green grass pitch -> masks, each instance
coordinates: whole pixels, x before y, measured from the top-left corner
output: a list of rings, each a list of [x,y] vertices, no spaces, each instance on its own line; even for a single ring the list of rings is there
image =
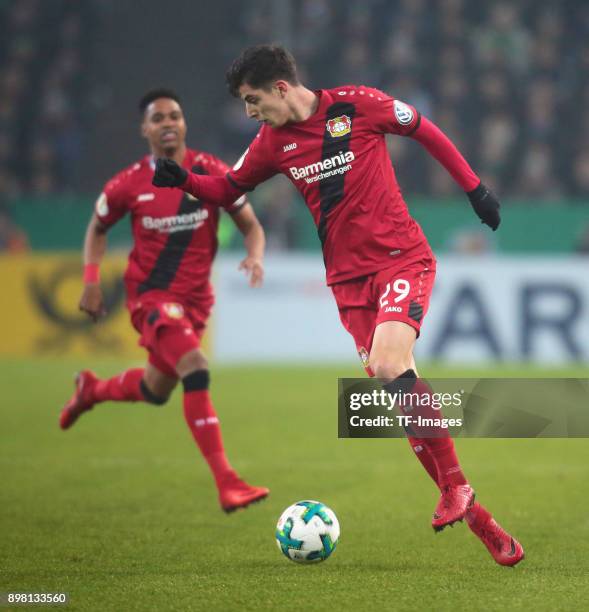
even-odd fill
[[[256,367],[212,368],[213,395],[223,427],[227,451],[237,470],[253,483],[271,487],[269,500],[228,516],[220,511],[211,478],[183,420],[179,389],[166,407],[108,403],[83,416],[71,431],[61,432],[57,423],[59,409],[71,391],[76,363],[65,361],[0,361],[2,397],[0,438],[0,591],[68,592],[71,610],[160,610],[582,610],[589,601],[588,440],[457,440],[459,454],[480,500],[492,510],[499,521],[523,542],[527,557],[515,570],[498,567],[464,524],[434,536],[429,522],[438,494],[403,440],[337,440],[336,376],[362,376],[359,367]],[[334,555],[324,563],[307,567],[289,563],[274,544],[275,521],[286,506],[303,498],[318,499],[335,509],[343,533]],[[588,376],[584,368],[550,372],[506,367],[473,371],[473,376],[530,375]],[[424,376],[467,376],[467,370],[421,367]],[[114,361],[91,364],[100,375],[111,375],[129,365]]]

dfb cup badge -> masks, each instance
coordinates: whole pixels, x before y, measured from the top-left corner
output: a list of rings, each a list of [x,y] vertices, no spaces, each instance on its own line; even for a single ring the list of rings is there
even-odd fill
[[[332,137],[340,137],[345,135],[351,132],[351,120],[349,116],[345,115],[342,115],[329,120],[328,119],[326,126],[329,132]]]

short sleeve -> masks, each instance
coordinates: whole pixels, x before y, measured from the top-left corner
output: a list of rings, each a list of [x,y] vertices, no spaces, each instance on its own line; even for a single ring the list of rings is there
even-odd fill
[[[267,131],[268,129],[265,125],[258,133],[250,145],[232,168],[227,174],[228,180],[237,188],[243,191],[251,191],[259,184],[267,180],[279,172],[274,162],[275,157]]]
[[[409,136],[418,128],[421,120],[421,115],[413,106],[392,97],[377,89],[360,87],[356,99],[362,98],[361,106],[369,124],[376,132]]]
[[[103,225],[109,227],[114,224],[128,212],[128,206],[129,198],[126,196],[123,177],[119,175],[110,180],[105,186],[102,192],[96,201],[95,210],[96,215]]]

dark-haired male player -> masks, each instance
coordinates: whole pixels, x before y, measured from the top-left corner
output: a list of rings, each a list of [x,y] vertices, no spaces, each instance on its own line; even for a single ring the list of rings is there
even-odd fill
[[[63,429],[70,428],[80,415],[98,403],[106,401],[140,401],[158,405],[165,404],[180,378],[184,391],[184,414],[189,427],[214,476],[222,508],[229,512],[264,498],[270,493],[267,488],[250,486],[239,478],[229,463],[224,451],[219,422],[209,396],[209,374],[207,362],[200,348],[200,343],[214,300],[210,279],[211,268],[217,247],[218,206],[179,191],[153,189],[152,183],[156,157],[171,158],[187,171],[214,176],[224,176],[229,167],[211,154],[187,148],[185,141],[187,128],[177,93],[167,89],[157,89],[147,93],[140,102],[143,136],[147,139],[151,153],[118,174],[108,182],[98,200],[87,230],[84,247],[85,284],[79,307],[96,320],[104,311],[99,275],[99,265],[106,249],[106,231],[127,213],[131,215],[134,243],[125,275],[128,307],[133,325],[141,336],[140,344],[148,350],[148,361],[145,368],[130,369],[108,380],[100,380],[90,371],[83,371],[77,375],[75,393],[62,410],[60,424]],[[249,203],[240,194],[223,205],[244,237],[247,256],[239,265],[249,276],[251,286],[258,287],[263,279],[264,233]]]
[[[398,186],[385,143],[387,132],[416,139],[440,162],[465,191],[478,217],[494,230],[500,225],[499,204],[492,192],[485,187],[449,139],[413,107],[371,87],[348,85],[327,90],[310,91],[299,82],[293,57],[283,48],[269,44],[247,48],[228,70],[227,80],[231,93],[244,101],[247,115],[263,125],[241,159],[225,177],[207,177],[186,171],[170,159],[158,159],[153,184],[159,187],[174,187],[220,205],[229,202],[277,173],[286,174],[303,196],[316,224],[323,249],[327,280],[337,302],[343,326],[351,333],[368,372],[389,382],[384,387],[393,392],[399,388],[424,394],[431,392],[426,383],[418,378],[412,351],[424,316],[427,311],[437,264],[421,228],[410,216]],[[436,532],[465,518],[499,564],[514,565],[523,558],[523,547],[500,527],[480,504],[474,502],[474,491],[465,478],[455,452],[453,441],[444,431],[425,432],[415,428],[407,436],[419,459],[442,493],[431,522]]]

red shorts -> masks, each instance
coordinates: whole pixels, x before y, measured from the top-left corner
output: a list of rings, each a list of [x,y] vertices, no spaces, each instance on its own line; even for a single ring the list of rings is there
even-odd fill
[[[177,297],[161,291],[151,291],[137,298],[131,298],[126,302],[131,318],[131,322],[140,335],[139,344],[147,349],[149,353],[149,362],[165,374],[171,377],[176,377],[176,372],[158,353],[156,349],[156,339],[158,330],[166,326],[178,326],[189,330],[197,340],[196,347],[200,344],[214,301],[213,295],[206,296],[196,304],[188,304]]]
[[[436,261],[432,254],[426,254],[421,258],[406,262],[400,261],[394,265],[370,275],[335,284],[331,286],[339,311],[342,324],[353,337],[364,366],[367,366],[374,333],[377,325],[385,321],[401,321],[413,327],[419,337],[421,324],[429,306],[429,301],[435,279]]]

